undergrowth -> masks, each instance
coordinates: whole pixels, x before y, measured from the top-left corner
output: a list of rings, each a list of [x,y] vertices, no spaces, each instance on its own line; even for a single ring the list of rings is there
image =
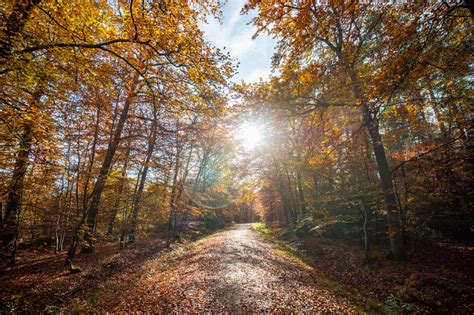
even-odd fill
[[[254,223],[252,224],[252,228],[257,231],[264,235],[269,235],[271,233],[271,229],[264,223],[258,222],[259,223]]]
[[[295,262],[308,272],[315,282],[337,295],[349,300],[357,309],[359,311],[370,314],[395,314],[399,313],[396,307],[390,303],[385,303],[377,299],[365,296],[361,294],[354,288],[345,285],[339,282],[330,279],[318,273],[314,266],[314,261],[305,254],[284,242],[279,239],[282,234],[287,234],[287,231],[281,230],[271,230],[265,223],[254,223],[252,226],[253,229],[269,237],[276,246],[277,247],[276,252],[280,255],[285,257]]]

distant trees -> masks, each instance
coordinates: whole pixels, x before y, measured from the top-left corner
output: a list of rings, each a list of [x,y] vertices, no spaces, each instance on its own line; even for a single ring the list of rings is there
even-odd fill
[[[303,206],[311,194],[314,199],[310,205],[313,215],[326,217],[327,204],[321,202],[325,195],[331,194],[331,203],[342,197],[350,208],[357,208],[360,201],[368,198],[373,200],[374,182],[379,181],[377,192],[383,196],[392,259],[405,259],[404,237],[407,220],[406,205],[401,207],[400,194],[407,204],[409,191],[407,177],[402,173],[402,186],[394,180],[393,173],[412,160],[421,161],[428,155],[438,156],[445,148],[445,123],[432,99],[437,99],[447,109],[460,113],[458,107],[469,102],[468,82],[469,62],[462,57],[469,51],[469,16],[449,15],[444,4],[403,4],[382,8],[372,4],[363,4],[357,1],[318,3],[311,1],[294,1],[277,3],[249,1],[245,10],[258,9],[258,16],[253,20],[260,32],[267,32],[279,39],[273,65],[281,73],[269,81],[256,86],[242,86],[242,92],[251,106],[271,109],[278,120],[288,120],[287,125],[278,125],[279,140],[271,147],[282,160],[278,164],[274,157],[269,157],[268,165],[275,166],[268,179],[280,193],[285,223],[291,227],[295,218],[304,218]],[[465,109],[457,117],[457,122],[465,128],[449,135],[451,139],[464,133],[465,137],[471,128],[472,111]],[[444,77],[439,83],[441,89],[431,94],[429,80],[433,77]],[[462,199],[466,205],[472,203],[472,191]],[[467,162],[462,149],[456,155],[456,160]],[[453,86],[452,80],[460,83],[456,87],[443,92],[441,86]],[[298,196],[301,211],[298,217],[294,201]],[[468,212],[466,207],[459,211],[464,217]],[[462,139],[453,140],[460,149]],[[405,157],[397,156],[395,152],[405,153]],[[464,190],[470,191],[469,184],[465,183]],[[443,194],[443,198],[450,199],[449,194]]]

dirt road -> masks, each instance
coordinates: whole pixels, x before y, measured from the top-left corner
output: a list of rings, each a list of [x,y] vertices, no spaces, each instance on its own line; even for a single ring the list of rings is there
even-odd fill
[[[335,296],[315,283],[304,266],[296,260],[286,256],[248,224],[241,224],[204,240],[202,244],[186,252],[163,270],[158,271],[158,261],[151,265],[146,276],[142,277],[130,291],[125,291],[122,297],[112,310],[119,311],[130,311],[201,312],[255,312],[288,311],[350,312],[352,308],[349,303]],[[161,260],[160,267],[164,264]]]

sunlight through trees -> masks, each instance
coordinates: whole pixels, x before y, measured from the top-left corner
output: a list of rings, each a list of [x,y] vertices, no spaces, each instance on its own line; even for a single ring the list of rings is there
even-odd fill
[[[21,0],[2,1],[0,37],[0,234],[1,276],[11,273],[25,281],[17,286],[9,282],[9,291],[1,296],[0,312],[48,312],[49,302],[32,301],[36,284],[51,280],[33,267],[43,259],[54,264],[51,278],[74,292],[86,292],[61,277],[107,273],[125,260],[138,262],[143,248],[172,252],[175,247],[236,223],[260,222],[259,230],[323,259],[317,262],[337,278],[345,262],[349,276],[337,279],[349,286],[367,286],[368,296],[380,298],[398,310],[413,302],[413,312],[450,311],[468,313],[471,284],[464,265],[466,253],[472,253],[473,227],[473,53],[473,1],[323,1],[301,0],[273,1],[248,0],[239,2],[241,15],[249,15],[255,34],[249,33],[245,43],[233,42],[226,49],[206,40],[205,25],[211,21],[221,22],[225,1],[205,0],[148,1],[128,0]],[[275,43],[270,76],[257,82],[252,78],[235,83],[240,64],[255,65],[255,61],[237,60],[237,50],[261,35]],[[67,312],[68,298],[52,298],[50,303],[64,303],[58,311]],[[436,277],[422,272],[430,268],[448,265]],[[235,15],[225,27],[227,33],[240,26]],[[436,288],[421,294],[421,282]],[[265,310],[300,311],[292,308],[261,308]],[[382,284],[375,282],[386,274],[389,279]],[[66,274],[58,274],[65,261]],[[320,309],[344,309],[323,305]],[[246,237],[254,231],[241,229]],[[444,253],[453,263],[443,262]],[[385,260],[400,261],[400,266]]]

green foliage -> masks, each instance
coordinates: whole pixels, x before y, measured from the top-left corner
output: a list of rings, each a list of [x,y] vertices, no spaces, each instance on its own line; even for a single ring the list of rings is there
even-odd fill
[[[259,223],[261,222],[252,224],[252,228],[257,231],[264,235],[267,235],[271,233],[271,229],[264,223]]]

